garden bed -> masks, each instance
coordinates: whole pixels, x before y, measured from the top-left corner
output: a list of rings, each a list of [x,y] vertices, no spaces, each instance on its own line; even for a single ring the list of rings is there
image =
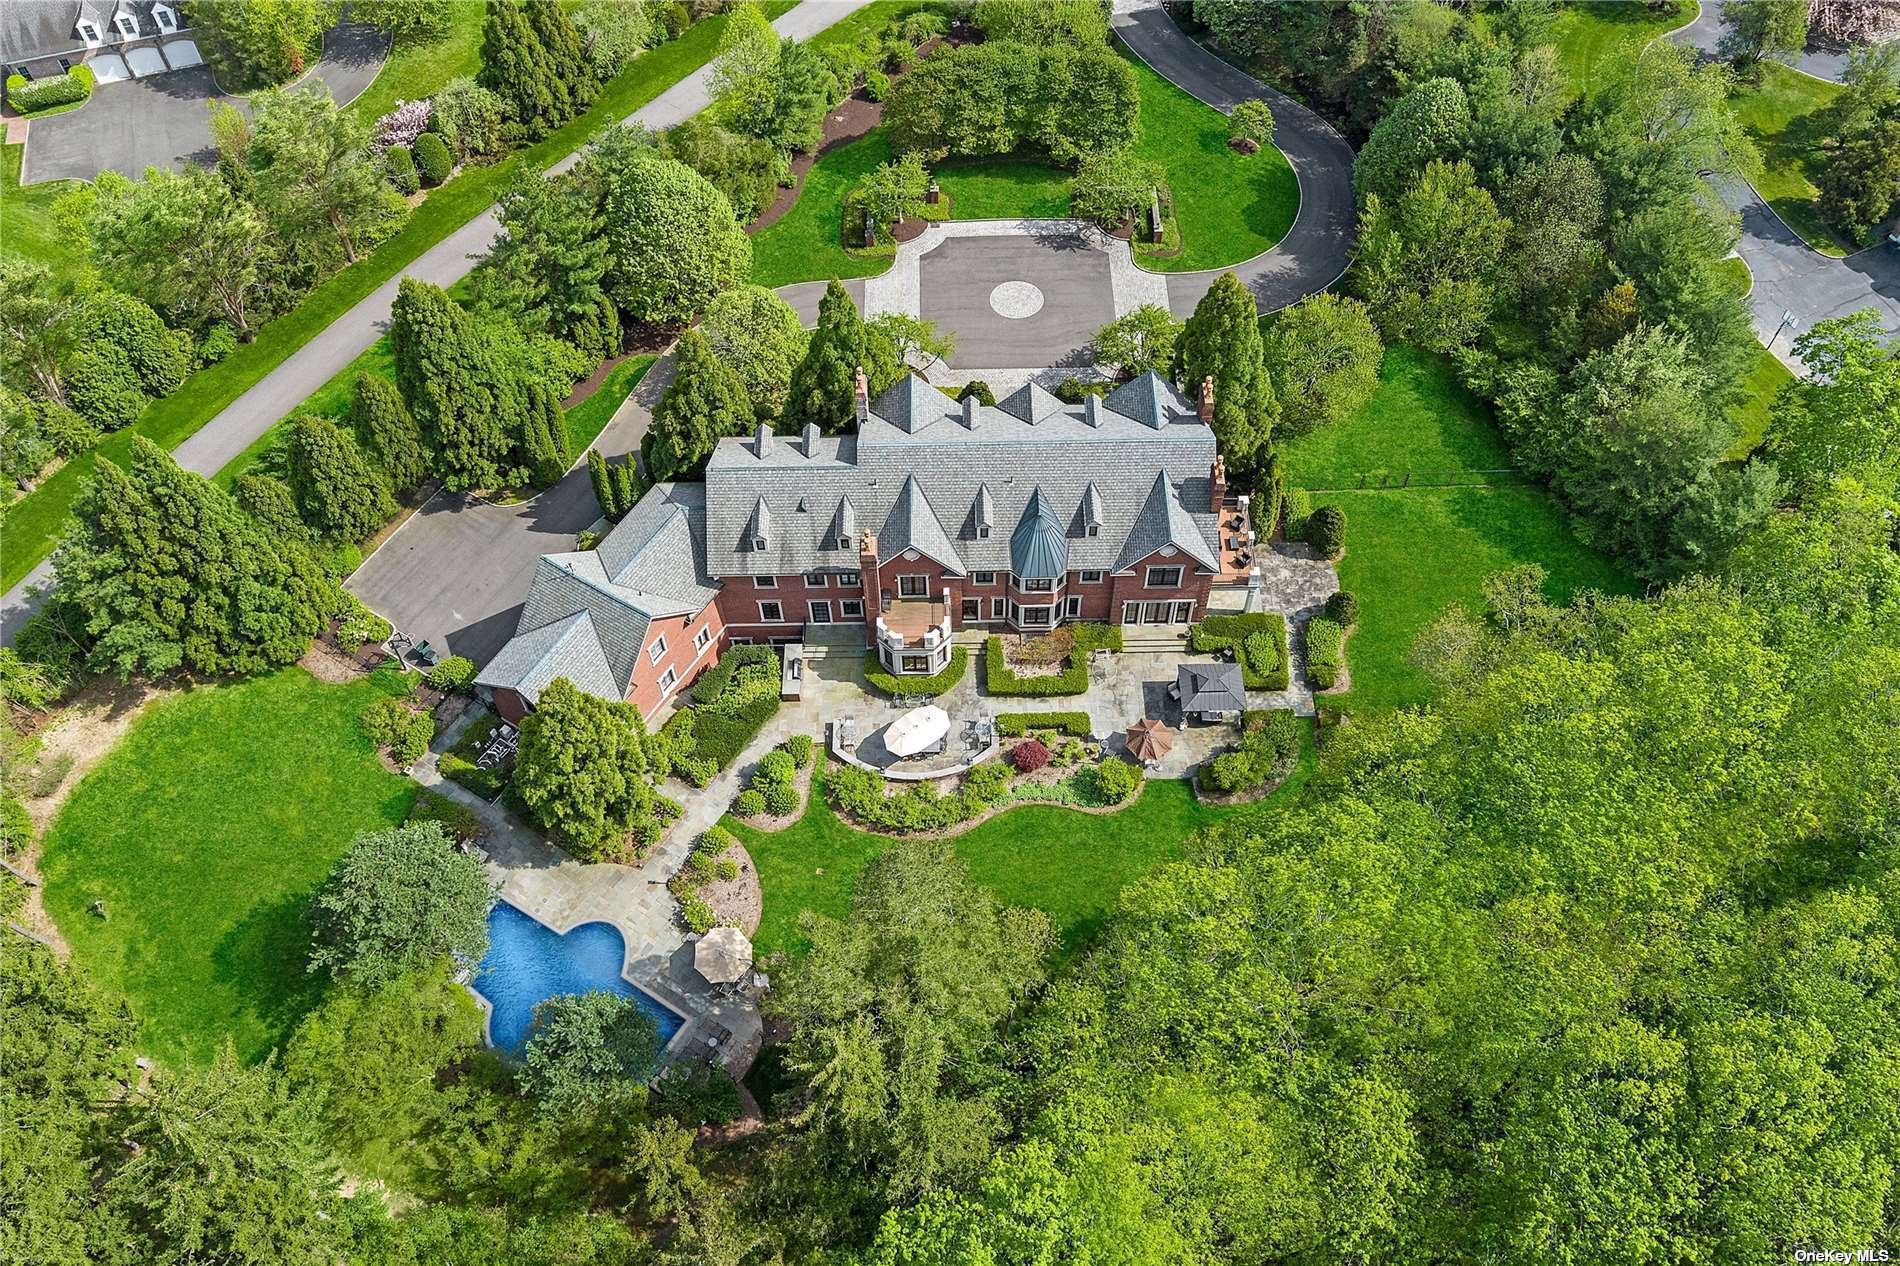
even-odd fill
[[[1089,687],[1089,656],[1097,649],[1120,651],[1123,638],[1119,626],[1084,623],[1071,625],[1036,638],[1017,641],[1017,657],[1010,657],[1003,636],[991,635],[985,640],[985,670],[987,691],[993,696],[1036,697],[1056,697],[1083,694]],[[1061,658],[1049,660],[1040,650],[1031,648],[1055,648]],[[1070,639],[1065,649],[1060,645],[1064,635]]]
[[[953,647],[950,662],[942,672],[928,677],[894,675],[884,670],[875,649],[866,653],[865,679],[868,685],[890,697],[913,695],[939,695],[947,693],[961,681],[967,671],[969,655],[965,647]]]
[[[862,138],[878,127],[882,120],[883,104],[871,100],[861,88],[826,114],[821,142],[815,152],[797,154],[791,165],[792,185],[781,187],[773,203],[744,228],[748,234],[756,233],[783,218],[791,209],[803,191],[807,174],[823,156],[837,148]]]

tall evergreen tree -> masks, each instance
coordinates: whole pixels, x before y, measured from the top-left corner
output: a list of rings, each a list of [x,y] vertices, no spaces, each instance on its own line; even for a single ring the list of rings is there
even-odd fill
[[[354,380],[349,415],[350,426],[362,451],[383,468],[396,492],[406,492],[418,486],[428,474],[428,458],[420,429],[393,383],[381,375],[363,373]]]
[[[133,437],[129,470],[102,460],[75,506],[76,528],[55,553],[54,570],[62,603],[82,615],[86,631],[94,640],[89,663],[96,669],[157,675],[182,667],[209,674],[258,672],[293,662],[303,654],[337,594],[301,544],[274,539],[227,494],[200,476],[183,470],[166,452],[141,435]]]
[[[1204,378],[1212,377],[1215,409],[1212,427],[1228,465],[1238,471],[1248,469],[1257,452],[1267,442],[1277,417],[1277,404],[1265,364],[1254,297],[1231,271],[1220,276],[1200,301],[1186,323],[1175,349],[1175,376],[1185,393],[1196,399]]]
[[[530,480],[538,486],[547,487],[560,480],[570,464],[563,411],[551,387],[535,383],[530,389],[530,401],[522,421],[523,431],[521,445]]]
[[[488,0],[478,82],[501,97],[511,117],[533,135],[543,135],[571,116],[571,98],[561,87],[529,19],[528,10],[515,0]]]
[[[829,283],[820,304],[818,322],[803,360],[793,371],[784,417],[798,427],[814,422],[829,433],[846,429],[853,422],[856,371],[863,361],[866,331],[856,306],[840,282],[834,279]]]
[[[307,539],[308,528],[298,510],[295,499],[288,486],[277,478],[253,472],[238,477],[232,491],[238,505],[260,523],[268,533],[285,540]]]
[[[385,477],[365,458],[352,437],[327,418],[304,416],[292,421],[287,446],[287,482],[303,519],[322,536],[348,542],[360,541],[377,531],[396,511]]]
[[[630,454],[619,461],[609,463],[608,472],[613,488],[613,495],[617,510],[613,517],[617,520],[625,516],[639,501],[645,490],[634,454]]]
[[[606,460],[597,448],[589,448],[586,457],[591,484],[603,517],[616,521],[619,516],[616,510],[615,491]]]
[[[404,277],[393,309],[390,335],[394,350],[397,387],[438,460],[438,469],[448,487],[459,490],[503,485],[512,476],[508,466],[513,446],[508,424],[515,410],[501,389],[503,375],[491,342],[460,307],[439,288]]]
[[[752,423],[751,405],[736,373],[715,355],[699,330],[689,330],[678,343],[676,373],[653,412],[651,432],[654,438],[649,453],[652,478],[664,480],[700,474],[721,437],[744,435]]]
[[[563,122],[584,110],[596,97],[599,85],[585,54],[581,37],[560,0],[526,0],[527,22],[539,45],[543,61],[559,88],[556,99],[563,102],[565,111],[559,121]]]

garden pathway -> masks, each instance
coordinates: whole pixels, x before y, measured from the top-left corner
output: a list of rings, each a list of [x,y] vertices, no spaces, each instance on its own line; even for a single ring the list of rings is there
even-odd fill
[[[1900,332],[1900,255],[1876,245],[1841,259],[1816,251],[1776,213],[1749,183],[1737,181],[1716,187],[1723,204],[1738,215],[1742,232],[1736,249],[1754,280],[1748,299],[1757,336],[1775,355],[1798,373],[1806,368],[1793,348],[1793,341],[1817,322],[1866,309],[1874,311],[1888,333]],[[1673,39],[1713,57],[1722,32],[1720,0],[1703,4],[1695,20],[1671,34]],[[1846,60],[1844,53],[1810,46],[1793,63],[1796,70],[1837,83]]]

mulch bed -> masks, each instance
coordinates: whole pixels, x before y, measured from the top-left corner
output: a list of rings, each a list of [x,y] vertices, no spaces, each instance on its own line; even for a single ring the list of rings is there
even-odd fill
[[[837,147],[862,138],[881,123],[883,104],[871,101],[860,89],[826,115],[822,141],[816,152],[795,156],[791,169],[793,180],[791,187],[781,188],[772,205],[744,229],[749,235],[769,226],[787,214],[800,195],[806,176],[819,158]]]
[[[899,221],[892,226],[892,236],[896,242],[901,243],[912,241],[921,236],[931,223],[921,218],[912,218]],[[949,195],[943,195],[947,203]]]
[[[768,833],[782,831],[795,823],[802,817],[809,800],[813,775],[821,755],[820,745],[815,742],[813,759],[802,769],[796,772],[794,782],[799,794],[799,805],[791,813],[784,815],[761,814],[750,818],[738,818],[749,828]]]
[[[749,937],[755,932],[762,914],[762,891],[755,865],[742,845],[735,843],[720,854],[720,859],[731,858],[739,867],[738,877],[729,882],[715,880],[700,887],[699,895],[710,907],[721,924],[730,924],[737,927]]]

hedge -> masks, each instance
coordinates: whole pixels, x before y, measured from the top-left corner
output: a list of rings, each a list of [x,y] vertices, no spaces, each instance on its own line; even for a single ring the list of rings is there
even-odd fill
[[[995,715],[996,730],[1002,737],[1017,737],[1034,730],[1052,730],[1071,737],[1086,738],[1092,734],[1092,724],[1088,713],[1080,711],[1053,711],[1049,712],[1001,712]]]
[[[753,644],[731,646],[698,680],[691,689],[691,699],[694,704],[705,704],[719,698],[740,666],[750,663],[777,663],[777,651],[772,647]]]
[[[974,817],[1007,798],[1009,773],[1003,765],[991,762],[970,770],[958,792],[945,796],[929,783],[915,784],[895,794],[886,794],[881,776],[848,764],[837,768],[824,775],[824,785],[835,807],[861,824],[894,833],[941,830]]]
[[[88,66],[78,66],[57,77],[29,82],[19,74],[9,75],[6,82],[8,104],[20,114],[29,115],[35,112],[85,101],[93,90],[94,75]]]
[[[950,661],[942,672],[926,677],[894,675],[884,670],[875,650],[866,653],[865,679],[869,685],[891,697],[918,694],[936,695],[947,693],[961,681],[968,668],[968,654],[966,648],[954,647]]]
[[[753,700],[733,714],[717,714],[698,707],[694,711],[695,759],[708,761],[718,769],[723,769],[732,763],[753,737],[778,710],[779,700],[775,691],[772,695]]]
[[[1343,663],[1344,630],[1339,624],[1324,618],[1315,618],[1307,625],[1307,671],[1314,685],[1321,689],[1330,689],[1336,685]]]
[[[1022,697],[1056,697],[1085,693],[1089,684],[1088,659],[1095,649],[1121,650],[1122,632],[1117,626],[1084,623],[1070,626],[1075,642],[1064,668],[1054,675],[1020,676],[1007,666],[1000,636],[993,635],[986,639],[985,648],[986,685],[990,695]]]
[[[1195,653],[1210,653],[1223,650],[1233,651],[1243,670],[1245,688],[1261,690],[1283,690],[1288,687],[1290,676],[1285,618],[1278,612],[1258,612],[1246,614],[1209,616],[1190,628],[1189,645]]]
[[[770,646],[740,645],[729,648],[712,667],[705,672],[691,690],[693,747],[689,756],[674,756],[674,764],[681,774],[698,786],[710,781],[710,774],[728,766],[779,708],[778,653]]]

